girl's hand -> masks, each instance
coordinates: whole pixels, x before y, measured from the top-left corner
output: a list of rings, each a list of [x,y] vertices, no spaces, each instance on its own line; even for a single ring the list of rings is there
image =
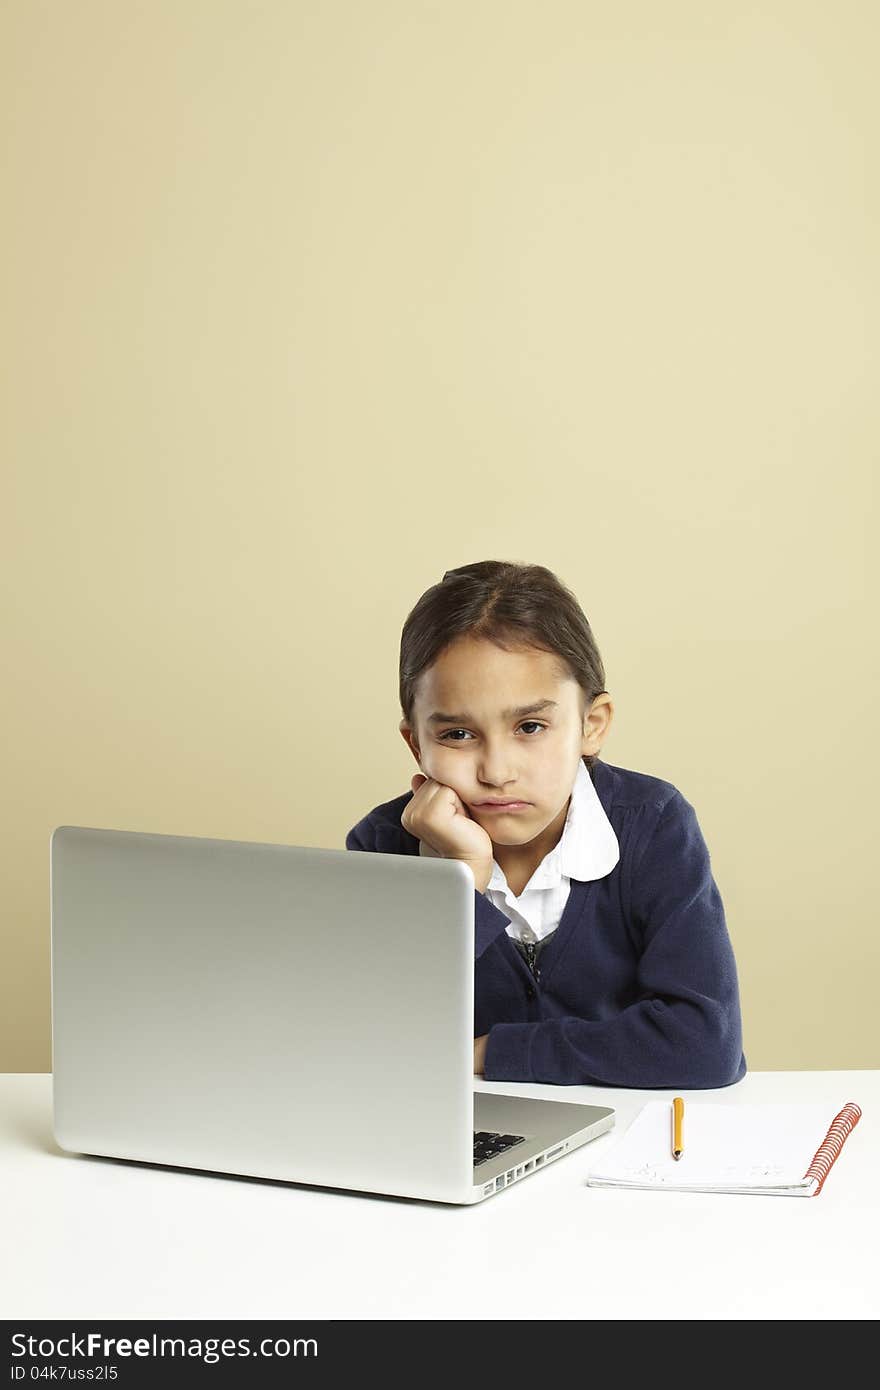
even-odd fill
[[[401,813],[401,823],[406,830],[427,844],[441,857],[457,859],[470,865],[478,891],[484,891],[493,870],[493,845],[488,833],[475,821],[453,788],[416,773],[410,781],[414,794]]]

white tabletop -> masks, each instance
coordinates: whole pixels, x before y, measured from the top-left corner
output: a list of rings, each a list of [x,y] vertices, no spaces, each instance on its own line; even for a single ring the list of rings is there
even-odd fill
[[[51,1073],[0,1075],[0,1305],[5,1319],[457,1319],[874,1319],[880,1312],[880,1284],[877,1276],[880,1071],[751,1073],[731,1088],[679,1094],[716,1103],[803,1101],[858,1102],[864,1113],[817,1198],[611,1190],[586,1187],[584,1176],[615,1130],[479,1205],[460,1207],[162,1168],[69,1154],[56,1147],[51,1132]],[[645,1102],[672,1097],[671,1092],[493,1083],[475,1079],[477,1089],[614,1105],[620,1134]]]

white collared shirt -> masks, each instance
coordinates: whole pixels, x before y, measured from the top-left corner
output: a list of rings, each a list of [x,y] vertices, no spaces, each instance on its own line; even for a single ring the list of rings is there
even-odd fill
[[[485,891],[487,896],[510,920],[506,930],[508,935],[525,942],[537,942],[556,930],[568,899],[572,879],[583,881],[599,879],[607,875],[619,861],[620,851],[616,834],[605,812],[583,759],[581,758],[571,795],[567,817],[559,842],[543,859],[518,897],[514,895],[500,866],[493,859],[493,872]],[[419,854],[428,857],[441,857],[421,840]]]

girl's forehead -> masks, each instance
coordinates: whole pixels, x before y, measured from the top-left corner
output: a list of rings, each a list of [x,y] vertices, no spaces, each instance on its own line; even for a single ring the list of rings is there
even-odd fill
[[[445,652],[423,672],[418,685],[419,702],[427,715],[454,714],[457,718],[464,713],[497,713],[506,716],[542,705],[551,713],[550,703],[558,710],[567,708],[576,694],[576,683],[560,673],[558,657],[546,652],[506,652],[496,647],[492,652]]]
[[[516,648],[506,649],[485,640],[462,639],[446,648],[423,674],[433,684],[471,682],[478,683],[496,678],[502,671],[505,680],[544,678],[558,683],[560,676],[560,659],[555,653],[529,648]]]

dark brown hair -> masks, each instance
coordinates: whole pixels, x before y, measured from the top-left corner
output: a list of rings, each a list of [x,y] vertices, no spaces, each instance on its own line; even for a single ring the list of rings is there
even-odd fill
[[[411,727],[415,727],[414,708],[418,678],[454,640],[465,636],[491,641],[504,650],[527,648],[546,651],[560,658],[560,676],[576,679],[584,698],[582,716],[598,694],[604,694],[605,670],[589,624],[574,594],[548,569],[540,565],[500,561],[480,561],[451,570],[421,596],[405,620],[400,641],[399,691],[402,714]],[[583,756],[588,769],[599,759],[597,754]]]

